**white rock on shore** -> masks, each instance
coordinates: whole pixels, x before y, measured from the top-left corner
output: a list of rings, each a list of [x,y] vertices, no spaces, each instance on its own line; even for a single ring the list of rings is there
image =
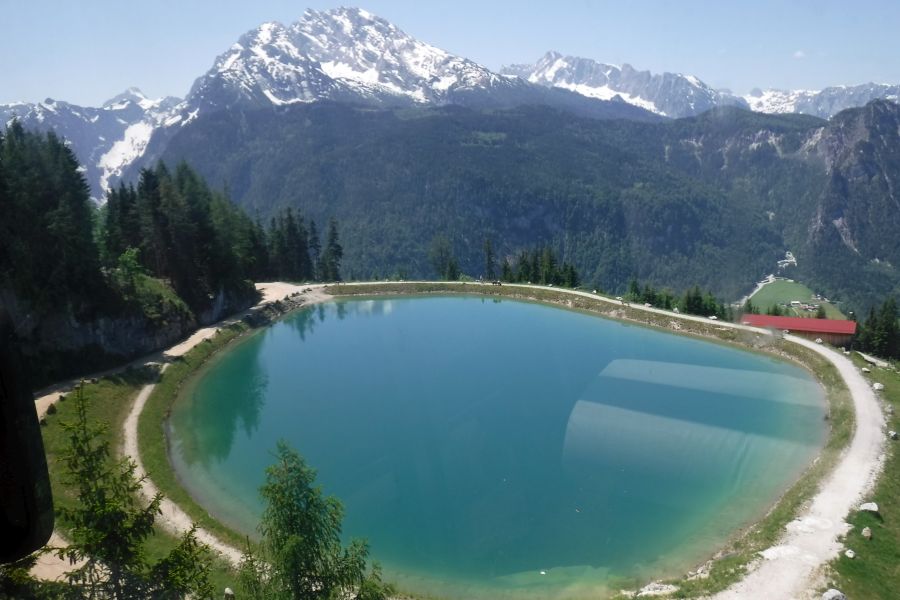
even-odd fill
[[[663,596],[671,594],[679,590],[676,586],[669,584],[665,584],[658,582],[653,582],[642,588],[637,595],[638,598],[648,597]]]
[[[876,502],[868,502],[859,506],[859,511],[871,512],[872,513],[879,514],[879,508]]]

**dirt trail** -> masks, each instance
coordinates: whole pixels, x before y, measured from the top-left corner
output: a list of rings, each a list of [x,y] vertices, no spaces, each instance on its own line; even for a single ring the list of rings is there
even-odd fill
[[[842,550],[838,540],[849,528],[844,519],[864,498],[879,474],[883,458],[884,418],[877,399],[869,383],[848,358],[826,347],[796,336],[785,336],[790,341],[804,346],[822,355],[837,368],[850,390],[855,412],[856,428],[853,438],[832,473],[827,476],[803,513],[788,525],[784,535],[777,545],[762,552],[762,558],[744,579],[712,598],[719,600],[758,598],[798,599],[811,597],[819,581],[823,567]],[[148,384],[138,395],[124,426],[124,452],[138,463],[138,477],[146,474],[137,451],[137,422],[141,411],[154,386]],[[294,286],[277,283],[258,284],[264,296],[263,302],[274,300],[303,289],[312,288],[305,295],[308,304],[329,300],[321,286]],[[175,533],[183,533],[192,525],[189,516],[171,501],[165,500],[160,522]],[[164,358],[179,356],[214,333],[222,323],[198,331],[188,339],[163,353]],[[219,540],[207,531],[198,530],[198,537],[234,564],[240,559],[240,551]],[[686,320],[709,323],[709,319],[631,304],[630,308]],[[558,290],[617,305],[622,302],[586,292]],[[716,322],[719,326],[761,333],[768,331],[732,323]],[[147,478],[142,492],[149,498],[158,488]],[[52,578],[53,568],[41,566],[42,572]],[[510,287],[547,289],[541,286],[512,285]],[[55,389],[50,395],[60,393]]]
[[[838,555],[843,547],[837,539],[851,528],[843,519],[867,499],[863,496],[872,489],[882,466],[885,422],[880,406],[870,384],[848,358],[826,347],[796,336],[787,336],[791,341],[816,351],[830,361],[838,370],[850,390],[855,410],[856,428],[851,442],[831,474],[826,477],[806,510],[787,525],[785,533],[779,544],[762,552],[762,559],[757,568],[735,585],[713,597],[718,600],[727,600],[741,598],[768,598],[789,599],[812,598],[825,565]]]
[[[214,336],[218,329],[240,320],[240,316],[232,316],[212,325],[199,329],[185,340],[162,352],[155,353],[119,367],[85,377],[88,381],[92,378],[117,373],[134,366],[162,363],[163,371],[171,359],[185,354],[205,340]],[[144,405],[155,387],[151,384],[144,387],[136,397],[124,424],[122,454],[133,459],[138,465],[136,477],[147,475],[137,450],[137,423]],[[279,282],[256,284],[263,297],[257,306],[309,289],[304,295],[304,304],[311,304],[326,300],[331,297],[324,293],[322,284],[301,286]],[[185,512],[168,499],[164,499],[158,522],[177,536],[191,528],[192,521]],[[61,580],[66,572],[74,568],[67,561],[50,554],[43,555],[31,572],[36,577],[46,580]],[[38,393],[35,403],[38,418],[44,417],[50,404],[55,403],[61,394],[71,392],[83,378],[79,378],[57,384]],[[207,531],[198,528],[197,537],[234,565],[238,565],[242,552],[223,542]],[[149,477],[143,481],[142,494],[147,500],[157,493],[158,489]],[[48,543],[49,547],[64,547],[68,542],[56,530]]]

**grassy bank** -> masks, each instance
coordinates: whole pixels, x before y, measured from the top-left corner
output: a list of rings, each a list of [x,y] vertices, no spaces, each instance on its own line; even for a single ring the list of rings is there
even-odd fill
[[[142,387],[157,380],[157,370],[147,367],[126,370],[117,374],[101,378],[95,383],[83,384],[83,394],[88,403],[88,417],[95,422],[105,422],[108,426],[102,435],[112,449],[121,449],[123,425],[135,397]],[[75,403],[73,396],[77,391],[69,394],[65,400],[56,402],[45,418],[46,423],[41,429],[46,453],[55,509],[74,506],[76,500],[74,487],[65,484],[66,469],[63,457],[69,443],[68,436],[61,423],[75,421]],[[178,543],[176,538],[157,525],[154,535],[149,537],[145,547],[146,557],[152,562],[164,557]],[[228,585],[233,585],[234,578],[228,566],[219,561],[214,561],[211,577],[215,589],[222,589]],[[67,532],[65,523],[57,519],[56,527],[65,536]]]
[[[869,513],[857,512],[850,515],[849,522],[852,528],[843,541],[845,545],[856,553],[854,560],[842,555],[831,563],[831,577],[833,586],[841,590],[850,598],[883,599],[896,598],[900,587],[900,452],[897,447],[900,442],[888,440],[885,450],[884,468],[874,490],[864,501],[875,501],[879,505],[880,517]],[[869,365],[856,355],[855,360],[858,366],[867,366],[873,370],[868,376],[869,381],[882,383],[885,387],[879,394],[886,404],[894,409],[894,415],[887,414],[887,426],[889,430],[900,431],[900,418],[897,413],[900,408],[900,375],[896,370],[879,368]],[[872,531],[872,537],[868,540],[862,536],[862,529],[868,526]]]
[[[183,356],[173,360],[161,375],[142,412],[138,424],[138,448],[144,466],[151,479],[164,494],[183,509],[195,523],[212,533],[228,544],[243,549],[247,542],[246,537],[223,525],[198,504],[181,485],[168,457],[168,448],[164,425],[173,403],[189,380],[220,350],[230,345],[251,329],[243,323],[236,323],[223,328],[213,337],[199,344]]]
[[[797,363],[812,371],[827,391],[831,429],[827,444],[819,458],[785,494],[763,519],[726,541],[715,560],[705,565],[703,577],[670,581],[679,587],[677,597],[696,597],[723,589],[741,578],[759,551],[774,544],[783,533],[784,527],[802,508],[804,504],[814,493],[820,480],[832,468],[851,436],[853,429],[853,411],[849,393],[836,371],[825,359],[810,350],[763,335],[727,328],[716,322],[682,320],[676,313],[660,314],[638,310],[618,302],[607,302],[595,297],[575,295],[557,289],[441,283],[398,283],[371,285],[342,284],[326,290],[336,296],[368,295],[473,293],[524,300],[538,301],[664,329],[774,355]],[[202,343],[168,367],[148,400],[138,426],[139,448],[144,465],[156,485],[199,524],[228,543],[240,548],[247,542],[245,538],[212,518],[181,486],[169,462],[163,425],[173,403],[192,377],[220,350],[227,347],[248,331],[247,325],[239,324],[224,328],[213,339]],[[132,383],[123,412],[116,413],[114,434],[118,435],[130,401],[143,383]],[[228,585],[229,572],[225,567],[217,571],[217,584]]]
[[[750,564],[758,558],[758,552],[775,544],[783,534],[785,526],[800,512],[804,505],[815,493],[821,480],[832,469],[851,438],[854,427],[854,413],[849,391],[835,368],[822,356],[806,348],[767,336],[725,327],[716,322],[681,320],[677,314],[648,313],[608,299],[572,294],[558,289],[447,283],[387,283],[376,285],[344,284],[327,288],[328,293],[337,296],[369,295],[473,293],[524,300],[538,301],[687,334],[770,354],[796,363],[811,371],[826,391],[831,429],[827,443],[818,458],[762,519],[723,543],[723,547],[712,561],[703,566],[703,575],[668,581],[680,588],[675,597],[696,597],[722,590],[742,578]]]

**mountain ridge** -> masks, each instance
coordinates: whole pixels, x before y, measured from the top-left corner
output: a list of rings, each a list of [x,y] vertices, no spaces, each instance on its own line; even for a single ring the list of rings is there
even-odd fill
[[[214,60],[210,69],[197,78],[183,101],[177,98],[149,99],[134,87],[96,107],[83,107],[59,101],[0,105],[0,123],[7,125],[13,117],[32,129],[53,130],[67,139],[84,166],[92,197],[101,203],[107,190],[126,174],[159,157],[178,130],[206,112],[231,109],[281,108],[302,103],[329,101],[389,108],[453,104],[475,108],[503,109],[526,105],[548,105],[591,118],[645,120],[688,117],[722,106],[738,106],[774,113],[800,112],[828,118],[845,108],[862,105],[878,97],[900,99],[900,86],[881,84],[833,87],[818,91],[759,91],[740,97],[711,87],[693,75],[642,72],[628,65],[616,66],[550,51],[532,65],[512,65],[496,72],[466,58],[439,49],[408,34],[386,20],[361,9],[339,8],[326,11],[307,10],[296,22],[286,25],[272,21],[249,30]]]
[[[497,257],[514,257],[524,247],[545,243],[582,273],[586,282],[610,291],[621,291],[630,277],[677,290],[698,283],[725,297],[739,297],[748,283],[773,272],[786,251],[794,253],[798,264],[788,277],[800,277],[818,290],[861,307],[900,288],[900,247],[893,232],[900,228],[900,105],[880,99],[827,120],[807,115],[765,115],[726,105],[690,118],[656,122],[596,121],[537,106],[491,111],[452,106],[423,106],[415,110],[365,109],[330,102],[284,107],[283,111],[224,111],[203,117],[178,132],[160,157],[170,163],[188,158],[209,181],[222,181],[245,209],[265,217],[288,205],[320,223],[335,215],[342,224],[342,236],[358,243],[346,247],[345,260],[348,274],[366,278],[385,275],[428,276],[427,240],[442,232],[452,239],[463,271],[478,274],[484,237],[491,237]]]

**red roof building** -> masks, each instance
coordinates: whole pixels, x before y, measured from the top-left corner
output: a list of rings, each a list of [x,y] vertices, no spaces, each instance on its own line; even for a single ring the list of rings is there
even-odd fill
[[[843,345],[849,343],[855,333],[857,325],[856,321],[811,318],[775,316],[752,314],[745,314],[742,318],[742,324],[764,328],[774,328],[812,339],[819,338],[834,345]]]

